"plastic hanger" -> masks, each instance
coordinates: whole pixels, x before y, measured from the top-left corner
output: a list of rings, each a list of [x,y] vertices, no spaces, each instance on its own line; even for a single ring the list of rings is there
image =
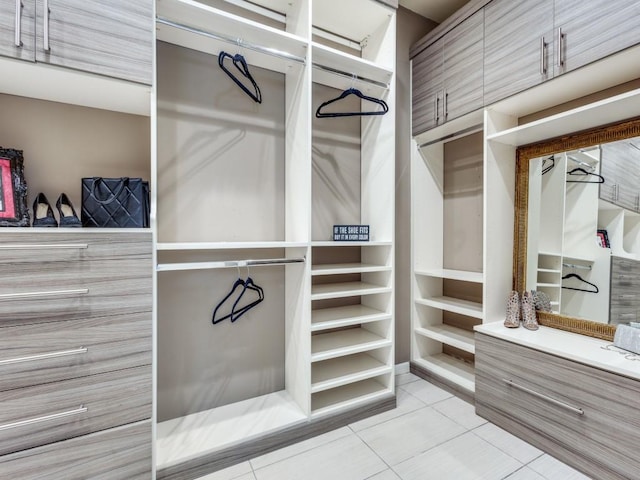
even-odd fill
[[[555,166],[555,159],[553,155],[548,158],[543,160],[542,169],[541,175],[542,174],[543,175],[547,173],[552,170]],[[547,161],[550,161],[551,163],[550,165],[546,165]]]
[[[573,287],[569,287],[562,285],[562,288],[572,290],[590,293],[599,293],[599,288],[594,284],[584,279],[579,275],[575,273],[571,273],[562,277],[562,280],[574,278],[593,287],[595,290],[586,289],[582,289]]]
[[[598,181],[571,180],[567,180],[567,183],[582,183],[597,184],[601,184],[605,182],[604,177],[596,173],[588,172],[584,168],[578,167],[566,173],[567,175],[578,176],[593,176],[598,177]]]
[[[245,59],[241,54],[236,54],[233,56],[223,51],[221,51],[218,56],[218,63],[220,67],[243,91],[257,103],[262,103],[262,98],[260,89],[249,71],[249,69]],[[235,76],[233,72],[228,69],[224,64],[225,58],[230,58],[235,67],[245,79],[249,80],[255,91],[250,91],[239,78]]]
[[[245,287],[243,289],[241,293],[237,298],[232,308],[231,317],[231,322],[234,322],[248,311],[260,303],[264,300],[264,292],[262,288],[253,282],[253,278],[249,277],[248,276],[244,283]],[[258,294],[258,298],[252,302],[240,308],[237,308],[238,304],[243,296],[248,290],[254,291]]]
[[[232,312],[219,318],[216,317],[219,309],[224,305],[235,292],[238,287],[243,287],[244,289],[245,283],[244,279],[238,278],[227,295],[221,300],[215,308],[213,312],[212,320],[212,324],[217,324],[228,318],[231,318],[233,314],[233,307],[232,307]],[[235,307],[235,301],[234,304]]]
[[[317,108],[315,115],[318,118],[333,118],[338,117],[361,116],[384,115],[389,111],[388,106],[384,100],[378,99],[364,95],[362,92],[354,88],[349,88],[341,93],[338,97],[324,102]],[[343,112],[337,112],[325,113],[320,110],[325,107],[341,100],[350,95],[355,95],[362,99],[376,104],[381,106],[383,110],[369,111]]]

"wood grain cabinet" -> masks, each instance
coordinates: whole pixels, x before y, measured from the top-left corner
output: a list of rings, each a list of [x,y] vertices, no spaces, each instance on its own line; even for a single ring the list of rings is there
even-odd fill
[[[638,293],[640,290],[640,261],[628,258],[613,256],[611,258],[611,280],[610,309],[609,324],[626,324],[637,321],[640,308],[640,296]]]
[[[637,453],[640,449],[640,417],[637,413],[640,406],[640,381],[575,362],[483,334],[476,334],[476,355],[475,359],[476,383],[476,411],[479,415],[580,470],[593,478],[620,479],[636,478],[640,465]]]
[[[600,173],[605,180],[600,186],[599,198],[627,210],[640,212],[640,152],[632,143],[615,142],[608,144],[602,144],[602,149]]]
[[[424,50],[413,60],[412,75],[413,90],[412,107],[412,124],[413,136],[421,133],[442,123],[441,110],[443,88],[444,40],[440,39]]]
[[[152,80],[153,25],[153,0],[0,0],[0,54],[26,60],[35,61],[150,85]]]

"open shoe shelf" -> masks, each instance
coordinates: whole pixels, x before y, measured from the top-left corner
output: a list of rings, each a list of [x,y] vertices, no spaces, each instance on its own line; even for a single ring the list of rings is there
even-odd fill
[[[392,343],[391,339],[379,335],[362,328],[355,328],[346,330],[324,333],[313,335],[311,341],[311,361],[316,362],[344,356],[390,346]]]
[[[475,392],[475,375],[473,366],[461,360],[455,358],[447,354],[442,353],[431,355],[427,357],[417,358],[413,360],[417,365],[439,376],[450,380],[465,389],[471,393]]]
[[[364,305],[353,305],[312,310],[311,317],[311,328],[312,332],[373,322],[390,319],[392,314]]]
[[[422,298],[418,298],[414,301],[419,304],[471,317],[481,319],[483,318],[483,311],[482,304],[475,302],[465,300],[446,296],[438,296],[440,297]]]
[[[474,354],[475,352],[474,332],[472,331],[445,324],[422,327],[415,328],[415,333],[422,336],[435,340],[444,344],[449,345],[464,351]]]
[[[417,275],[446,279],[463,281],[475,283],[483,283],[483,274],[480,272],[475,272],[447,269],[420,269],[413,272]]]
[[[363,282],[345,282],[341,283],[334,283],[314,285],[312,287],[311,300],[320,300],[341,298],[365,295],[370,295],[382,293],[388,293],[392,291],[391,287],[384,286]]]
[[[391,388],[378,381],[379,377],[364,380],[313,394],[311,403],[312,417],[316,417],[350,407],[355,407],[382,397],[391,396],[393,392]]]
[[[393,366],[383,362],[365,353],[360,353],[344,357],[340,357],[319,362],[312,364],[312,386],[311,391],[314,393],[334,388],[381,375],[392,373]]]

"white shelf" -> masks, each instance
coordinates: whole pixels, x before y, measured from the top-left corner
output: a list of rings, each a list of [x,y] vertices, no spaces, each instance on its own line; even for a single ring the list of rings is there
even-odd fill
[[[481,319],[483,318],[483,311],[482,304],[465,300],[443,296],[441,297],[435,297],[427,299],[422,298],[414,300],[420,304],[471,317]]]
[[[334,283],[315,285],[312,286],[312,291],[311,300],[319,300],[339,298],[384,293],[392,292],[390,287],[389,287],[366,283],[364,282],[346,282],[342,283]]]
[[[334,328],[338,328],[352,325],[368,323],[378,321],[389,320],[392,314],[362,305],[350,305],[316,310],[312,310],[311,329],[314,332]]]
[[[308,418],[285,390],[213,409],[158,423],[157,427],[156,464],[158,469],[165,468],[226,448],[241,444],[251,439],[257,438],[293,425],[306,422]]]
[[[313,25],[359,43],[388,23],[394,12],[393,8],[374,1],[366,0],[321,0],[313,2]]]
[[[368,241],[364,242],[348,241],[313,241],[312,244],[313,247],[360,247],[364,246],[366,247],[370,246],[374,247],[379,246],[391,246],[393,242],[381,241]]]
[[[475,393],[475,376],[473,366],[446,354],[441,353],[425,358],[419,358],[414,360],[415,363],[426,370],[446,379],[465,389],[471,393]]]
[[[157,0],[157,39],[217,56],[220,51],[226,51],[233,54],[240,49],[249,64],[283,73],[287,73],[290,68],[299,62],[259,52],[247,47],[243,48],[242,43],[253,45],[277,52],[281,52],[304,59],[307,54],[308,42],[300,37],[192,0]],[[237,39],[237,43],[226,42],[161,23],[164,19],[190,28],[231,39]]]
[[[333,264],[313,265],[312,270],[312,276],[330,275],[377,272],[391,271],[391,266],[385,266],[355,263],[347,263],[343,264]]]
[[[392,372],[393,367],[382,362],[364,353],[327,360],[312,365],[312,393],[315,393],[371,378]]]
[[[157,250],[168,251],[185,251],[204,250],[255,249],[270,249],[293,248],[305,248],[309,245],[307,243],[293,242],[286,242],[274,241],[272,242],[161,242],[157,243]]]
[[[344,356],[390,346],[391,340],[378,335],[361,328],[356,328],[347,330],[314,335],[312,336],[311,345],[312,354],[311,361],[316,362]]]
[[[561,270],[544,268],[539,268],[537,269],[538,273],[547,273],[558,274],[562,273]]]
[[[433,277],[453,280],[457,280],[476,283],[483,283],[483,272],[474,272],[458,270],[444,269],[426,269],[424,270],[417,270],[413,273],[417,275]]]
[[[379,383],[374,379],[369,379],[363,381],[328,390],[326,390],[312,395],[312,416],[316,417],[349,408],[378,399],[378,398],[392,395],[391,389]]]
[[[416,328],[415,333],[454,347],[470,353],[475,354],[475,349],[474,332],[467,330],[444,324],[440,325]]]
[[[640,88],[625,93],[538,120],[487,136],[487,140],[513,146],[520,146],[584,130],[638,116],[640,109]]]

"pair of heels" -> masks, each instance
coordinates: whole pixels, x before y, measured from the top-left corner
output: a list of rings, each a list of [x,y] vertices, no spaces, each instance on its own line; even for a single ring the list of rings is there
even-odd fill
[[[33,227],[58,227],[58,222],[55,217],[52,209],[47,198],[43,193],[39,193],[36,198],[33,204]],[[64,192],[59,197],[56,203],[56,207],[58,211],[60,220],[59,227],[81,227],[81,223],[71,202]]]
[[[539,327],[536,315],[536,310],[547,311],[551,311],[549,297],[543,292],[530,290],[523,292],[521,296],[516,290],[510,293],[507,305],[507,311],[504,325],[509,328],[519,328],[521,320],[524,327],[529,330],[537,330]]]

